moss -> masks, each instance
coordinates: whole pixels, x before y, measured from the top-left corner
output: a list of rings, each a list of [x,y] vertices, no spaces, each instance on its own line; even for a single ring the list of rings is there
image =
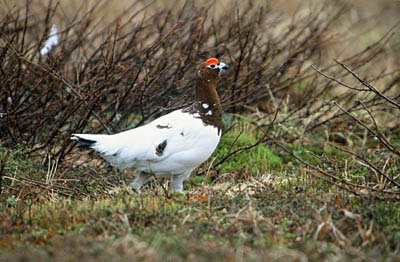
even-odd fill
[[[222,164],[220,168],[223,173],[227,172],[238,171],[245,169],[249,169],[253,174],[265,172],[274,169],[282,168],[282,159],[276,154],[275,150],[262,143],[248,150],[245,150],[236,154]],[[214,155],[218,160],[223,158],[230,153],[238,149],[238,148],[250,146],[256,143],[260,135],[246,120],[240,120],[236,127],[228,132],[223,136],[219,145]]]

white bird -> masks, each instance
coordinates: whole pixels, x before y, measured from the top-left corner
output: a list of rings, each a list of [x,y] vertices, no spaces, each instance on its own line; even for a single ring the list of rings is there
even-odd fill
[[[121,170],[128,168],[133,168],[141,172],[129,186],[134,190],[139,191],[149,178],[153,175],[159,178],[168,176],[171,180],[172,191],[183,192],[183,181],[190,177],[191,172],[210,157],[215,150],[221,138],[222,120],[222,109],[219,97],[216,90],[217,79],[221,72],[230,67],[214,58],[210,58],[198,68],[196,75],[195,92],[195,100],[193,104],[186,108],[174,111],[155,120],[146,125],[123,132],[112,135],[80,134],[73,134],[71,139],[86,144],[90,148],[98,152],[113,166]]]
[[[58,38],[57,34],[58,34],[57,26],[54,24],[51,28],[49,36],[40,52],[42,56],[47,55],[45,54],[49,53],[52,48],[52,47],[57,45],[59,41],[58,42]]]

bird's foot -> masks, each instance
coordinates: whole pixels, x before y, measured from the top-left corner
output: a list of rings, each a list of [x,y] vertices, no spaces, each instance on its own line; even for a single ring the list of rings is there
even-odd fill
[[[141,189],[141,185],[135,184],[133,181],[127,188],[128,192],[133,193],[139,193]]]
[[[140,190],[144,184],[148,181],[151,176],[152,175],[144,172],[141,172],[141,173],[137,175],[135,179],[128,187],[129,188],[133,191],[137,193],[141,191]]]
[[[136,189],[136,188],[129,186],[128,185],[127,190],[130,194],[136,194],[140,192],[141,191]]]
[[[173,179],[171,185],[171,191],[175,193],[183,193],[183,180],[185,180],[181,177],[173,177]]]

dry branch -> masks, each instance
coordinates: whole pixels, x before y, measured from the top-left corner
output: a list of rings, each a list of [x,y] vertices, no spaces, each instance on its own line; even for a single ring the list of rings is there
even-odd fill
[[[329,34],[330,28],[346,14],[345,9],[331,9],[322,5],[305,16],[297,13],[291,18],[278,17],[267,7],[260,7],[251,2],[246,2],[222,11],[217,17],[212,15],[213,3],[196,7],[196,2],[188,0],[181,6],[159,8],[155,2],[135,2],[113,22],[105,24],[101,21],[96,24],[96,13],[101,6],[98,0],[83,14],[77,13],[69,20],[62,16],[60,20],[71,22],[59,25],[59,43],[45,56],[40,56],[40,50],[49,36],[50,28],[61,12],[59,3],[49,3],[43,11],[47,14],[44,18],[32,11],[33,2],[20,9],[11,11],[0,23],[0,133],[1,145],[7,148],[16,148],[23,145],[29,149],[26,154],[39,156],[44,164],[51,159],[57,162],[60,171],[65,177],[79,159],[69,138],[73,132],[114,133],[141,125],[174,109],[184,107],[192,95],[194,70],[199,62],[210,56],[225,57],[232,66],[232,72],[221,79],[220,86],[230,87],[219,90],[225,111],[247,112],[249,107],[257,106],[261,102],[272,101],[276,108],[287,107],[287,113],[273,117],[265,134],[272,132],[272,124],[289,124],[302,131],[292,135],[288,128],[273,139],[281,139],[290,142],[301,140],[302,136],[345,116],[388,104],[399,108],[398,98],[387,95],[396,87],[400,79],[394,79],[383,92],[378,90],[342,63],[325,66],[322,57],[326,43],[337,36]],[[378,41],[343,62],[357,70],[387,51],[389,33]],[[350,74],[376,96],[355,104],[358,94],[347,92],[342,95],[334,95],[334,82],[344,85],[339,79]],[[212,166],[218,166],[235,154],[248,150],[269,140],[264,134],[255,144],[234,150]],[[371,130],[390,151],[399,153],[375,123]],[[321,69],[311,68],[311,61],[321,61]],[[392,75],[386,72],[379,75],[375,81]],[[334,105],[333,101],[341,101],[342,110]],[[305,84],[306,90],[297,90]],[[329,79],[319,78],[322,73]]]

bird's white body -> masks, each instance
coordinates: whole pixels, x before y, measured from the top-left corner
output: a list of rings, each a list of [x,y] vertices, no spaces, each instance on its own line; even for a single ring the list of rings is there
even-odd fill
[[[198,166],[209,158],[216,148],[220,140],[221,135],[217,128],[211,125],[205,125],[201,119],[181,110],[176,110],[153,121],[146,125],[123,132],[112,135],[76,134],[73,136],[96,142],[90,147],[100,153],[113,166],[121,170],[128,168],[133,168],[140,171],[160,177],[170,176],[177,181],[173,185],[174,191],[182,191],[182,186],[178,183],[189,177],[192,171]],[[148,179],[139,176],[131,186],[136,189],[140,189],[141,185]],[[161,154],[157,154],[157,147],[165,141],[167,141],[165,148]]]

